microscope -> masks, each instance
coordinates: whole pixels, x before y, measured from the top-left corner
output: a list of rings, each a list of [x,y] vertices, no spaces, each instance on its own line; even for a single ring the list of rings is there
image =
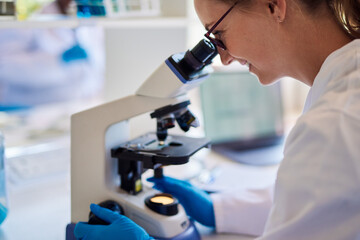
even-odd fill
[[[168,134],[168,129],[173,128],[177,123],[184,132],[198,125],[196,118],[188,108],[190,102],[185,94],[203,82],[212,71],[210,65],[213,59],[217,54],[216,47],[210,42],[202,39],[194,48],[186,52],[172,55],[142,84],[135,94],[74,114],[71,118],[71,223],[67,227],[66,240],[74,239],[73,230],[76,223],[80,221],[86,221],[90,224],[107,224],[89,212],[89,204],[96,203],[125,215],[142,227],[153,237],[160,240],[195,240],[201,238],[193,222],[188,218],[184,209],[178,201],[170,194],[162,193],[142,184],[142,174],[149,169],[154,169],[154,177],[162,177],[162,166],[186,164],[191,156],[204,147],[209,146],[209,140],[205,138],[192,138],[184,136]],[[129,119],[144,113],[150,113],[150,118],[156,119],[156,132],[147,133],[134,139],[130,139]]]

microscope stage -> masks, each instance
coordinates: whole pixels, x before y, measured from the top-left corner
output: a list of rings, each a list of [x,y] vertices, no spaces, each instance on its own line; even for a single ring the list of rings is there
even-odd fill
[[[210,140],[205,138],[192,138],[184,136],[173,135],[169,135],[164,143],[159,142],[155,133],[148,133],[137,138],[133,140],[127,142],[120,145],[116,148],[112,149],[112,157],[131,160],[140,161],[149,160],[150,157],[153,164],[171,165],[175,165],[184,164],[188,162],[190,157],[199,150],[210,145]]]

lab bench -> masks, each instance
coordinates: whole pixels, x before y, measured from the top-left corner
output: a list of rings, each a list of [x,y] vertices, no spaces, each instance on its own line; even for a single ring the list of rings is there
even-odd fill
[[[13,240],[19,239],[24,240],[42,239],[65,240],[65,227],[70,221],[70,146],[68,138],[64,138],[56,143],[61,147],[48,147],[49,151],[45,152],[34,152],[26,157],[16,156],[13,155],[8,161],[7,168],[9,213],[7,218],[0,228],[0,239]],[[194,182],[195,175],[205,175],[197,184],[202,185],[206,188],[207,180],[209,174],[214,174],[219,178],[219,168],[223,170],[225,175],[232,174],[228,171],[237,171],[240,173],[232,179],[226,179],[222,181],[238,182],[238,184],[243,186],[258,187],[264,186],[274,181],[277,169],[277,166],[264,167],[254,167],[233,162],[209,150],[205,150],[197,155],[188,163],[190,167],[186,165],[178,166],[170,166],[168,172],[165,168],[165,174],[176,176],[179,172],[184,171],[188,172],[187,178]],[[253,237],[227,234],[223,234],[219,235],[215,234],[213,229],[198,225],[203,240],[213,239],[232,240],[244,240],[253,239]],[[199,168],[205,166],[207,170],[205,172]],[[222,188],[219,184],[216,188]]]

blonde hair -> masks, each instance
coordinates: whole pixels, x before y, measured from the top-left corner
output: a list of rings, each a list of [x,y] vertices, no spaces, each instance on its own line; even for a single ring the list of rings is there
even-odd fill
[[[320,5],[326,2],[328,6],[332,11],[339,23],[346,32],[348,34],[353,38],[360,38],[360,0],[296,0],[301,4],[305,5],[309,12],[315,13],[318,9]],[[233,4],[238,1],[238,6],[249,7],[253,1],[249,0],[218,0],[216,1],[224,2],[229,4]]]
[[[328,0],[329,7],[331,8],[339,22],[344,29],[351,37],[356,38],[360,38],[360,2],[357,0]]]

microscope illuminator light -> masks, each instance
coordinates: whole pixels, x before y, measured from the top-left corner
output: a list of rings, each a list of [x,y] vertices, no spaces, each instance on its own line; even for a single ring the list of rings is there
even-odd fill
[[[178,200],[174,198],[171,194],[164,193],[160,193],[152,196],[147,197],[145,200],[145,205],[153,211],[162,215],[171,216],[176,215],[178,212]]]

